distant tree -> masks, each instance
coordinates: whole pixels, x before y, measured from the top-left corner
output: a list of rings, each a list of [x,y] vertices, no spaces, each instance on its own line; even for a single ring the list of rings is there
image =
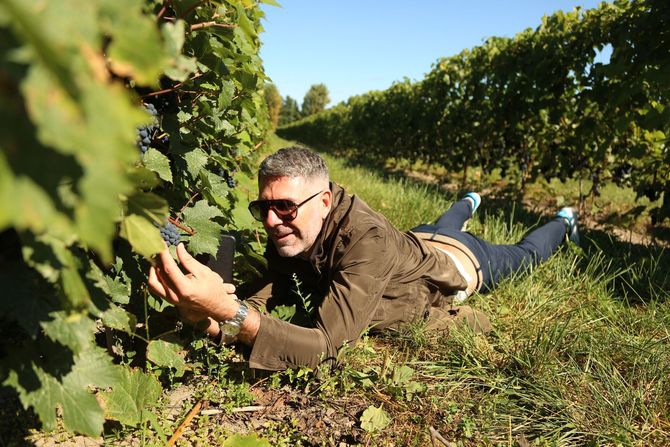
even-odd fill
[[[282,107],[282,98],[276,86],[272,83],[266,83],[264,90],[264,95],[268,110],[269,114],[269,118],[272,126],[272,128],[277,128]]]
[[[283,101],[279,118],[279,126],[283,126],[294,121],[298,120],[301,116],[297,101],[290,96],[286,96],[286,97]]]
[[[326,86],[323,83],[312,85],[305,95],[303,100],[302,111],[303,116],[308,116],[321,111],[325,109],[326,106],[330,101],[328,90]]]

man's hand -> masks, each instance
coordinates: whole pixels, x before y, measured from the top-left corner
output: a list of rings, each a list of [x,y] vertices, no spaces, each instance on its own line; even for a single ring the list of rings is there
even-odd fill
[[[206,266],[200,263],[187,252],[182,243],[176,249],[179,260],[187,273],[185,275],[172,257],[167,248],[158,255],[159,263],[150,269],[148,284],[152,292],[177,307],[183,318],[189,322],[196,323],[209,319],[209,328],[206,332],[212,333],[215,322],[229,319],[234,316],[239,306],[236,300],[235,289],[234,285],[225,283],[221,277]]]

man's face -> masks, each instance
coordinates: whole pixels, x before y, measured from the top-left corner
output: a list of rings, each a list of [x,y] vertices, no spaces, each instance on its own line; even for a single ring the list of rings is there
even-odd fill
[[[270,209],[266,218],[262,221],[268,235],[274,244],[280,256],[289,257],[308,254],[322,229],[323,223],[330,209],[332,195],[327,185],[322,181],[311,181],[301,177],[270,177],[259,182],[259,200],[289,200],[297,204],[322,190],[323,192],[305,203],[297,211],[297,215],[294,220],[289,221],[278,216],[274,210]]]

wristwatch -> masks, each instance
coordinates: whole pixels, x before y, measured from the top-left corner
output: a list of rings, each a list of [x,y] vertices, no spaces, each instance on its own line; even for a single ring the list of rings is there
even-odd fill
[[[248,314],[248,307],[242,302],[238,300],[237,301],[240,305],[235,315],[230,319],[219,322],[219,326],[221,333],[220,344],[229,344],[234,342],[241,329],[241,327]]]

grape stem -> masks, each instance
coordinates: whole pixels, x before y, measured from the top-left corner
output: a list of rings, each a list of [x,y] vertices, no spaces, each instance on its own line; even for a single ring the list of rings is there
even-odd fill
[[[198,78],[204,75],[204,73],[199,73],[194,76],[186,81],[180,82],[169,88],[153,92],[148,93],[142,96],[143,98],[161,95],[175,91],[182,87],[186,82],[189,82]]]
[[[178,228],[184,231],[190,235],[194,235],[196,232],[193,230],[187,227],[174,218],[168,217],[168,221],[174,225]]]
[[[190,30],[193,31],[200,29],[201,29],[214,26],[216,27],[227,28],[235,28],[238,26],[236,25],[219,23],[215,21],[211,21],[207,22],[203,22],[192,25],[191,26]]]
[[[172,0],[166,0],[161,9],[157,15],[157,20],[160,20],[163,16],[167,10],[167,6],[169,3],[172,7]]]
[[[188,200],[184,206],[180,209],[179,214],[181,214],[185,208],[187,208],[196,197],[200,194],[197,190]]]

